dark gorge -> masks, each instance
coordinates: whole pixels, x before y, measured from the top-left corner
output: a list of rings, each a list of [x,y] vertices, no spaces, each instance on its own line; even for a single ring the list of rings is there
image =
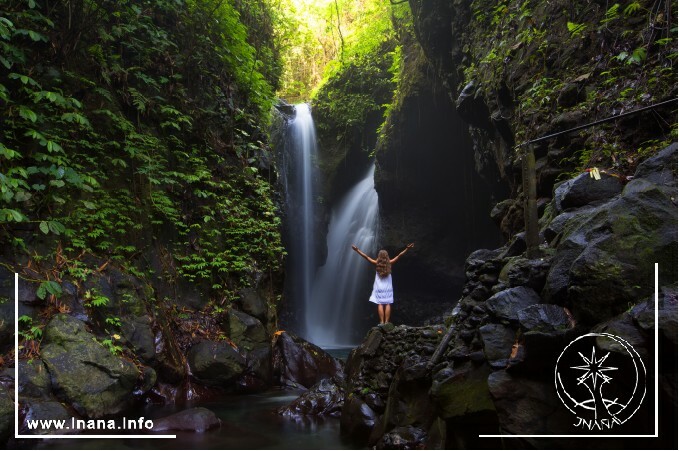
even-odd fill
[[[0,12],[0,441],[7,449],[132,447],[136,449],[449,449],[552,448],[677,449],[677,412],[677,3],[673,0],[610,2],[456,0],[364,1],[214,0],[121,2],[12,0]],[[375,304],[368,301],[376,269],[350,249],[353,243],[374,258],[381,248],[394,257],[410,242],[416,243],[393,267],[394,302],[390,322],[379,326]],[[63,434],[57,422],[75,427],[68,437],[45,439]],[[535,199],[531,194],[529,165],[535,172]]]

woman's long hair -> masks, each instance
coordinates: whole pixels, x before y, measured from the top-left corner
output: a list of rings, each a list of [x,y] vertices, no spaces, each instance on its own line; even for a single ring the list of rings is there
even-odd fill
[[[380,250],[377,257],[376,262],[376,270],[378,274],[381,278],[387,277],[391,272],[391,265],[389,256],[386,250]]]

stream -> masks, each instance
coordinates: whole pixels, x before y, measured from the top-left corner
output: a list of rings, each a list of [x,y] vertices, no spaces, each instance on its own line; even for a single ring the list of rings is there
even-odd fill
[[[272,389],[263,393],[242,395],[235,394],[225,395],[214,401],[189,404],[183,407],[150,405],[143,407],[132,414],[128,413],[127,417],[131,418],[135,416],[150,419],[158,419],[190,407],[204,407],[213,411],[222,421],[222,426],[200,433],[176,431],[165,431],[160,434],[175,434],[177,439],[126,439],[114,438],[104,439],[98,438],[28,440],[22,441],[21,448],[42,449],[230,449],[350,449],[354,448],[351,443],[341,437],[339,419],[335,418],[311,418],[300,420],[291,419],[275,413],[278,408],[289,404],[304,392],[303,390],[287,389]],[[351,348],[338,348],[325,349],[330,355],[345,360]]]

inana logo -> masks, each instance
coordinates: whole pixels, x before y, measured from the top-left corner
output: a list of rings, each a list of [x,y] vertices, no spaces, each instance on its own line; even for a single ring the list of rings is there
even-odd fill
[[[590,333],[574,339],[563,351],[557,361],[555,369],[555,383],[558,395],[563,403],[577,418],[575,426],[589,431],[610,429],[623,424],[635,414],[643,402],[646,392],[646,372],[644,364],[636,350],[625,340],[618,336],[606,333]]]

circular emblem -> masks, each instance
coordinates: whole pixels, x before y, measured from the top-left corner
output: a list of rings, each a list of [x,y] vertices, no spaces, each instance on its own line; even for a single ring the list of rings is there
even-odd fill
[[[623,424],[636,413],[645,397],[646,391],[646,372],[644,364],[636,350],[625,340],[618,336],[606,333],[590,333],[574,339],[563,351],[557,360],[555,371],[555,382],[557,393],[562,402],[577,418],[575,426],[588,430],[603,430],[612,428]]]

